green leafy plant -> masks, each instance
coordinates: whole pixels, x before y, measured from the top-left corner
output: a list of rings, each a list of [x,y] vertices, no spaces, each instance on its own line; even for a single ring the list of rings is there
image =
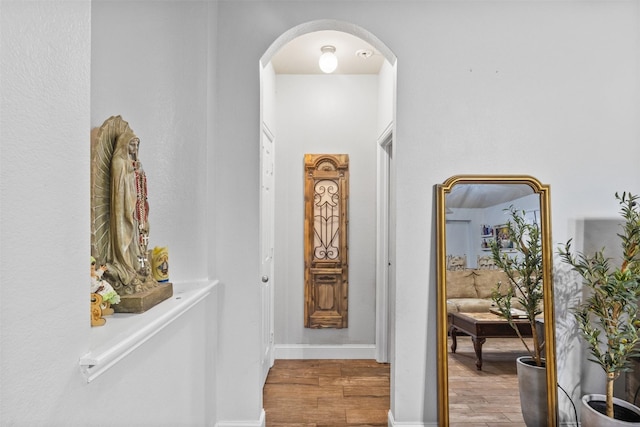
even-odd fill
[[[525,216],[525,211],[520,211],[511,206],[507,210],[510,214],[510,219],[507,223],[507,237],[513,244],[513,250],[508,253],[503,252],[499,240],[491,242],[492,257],[496,266],[504,271],[509,280],[506,291],[502,291],[503,284],[499,282],[492,294],[492,298],[500,312],[514,329],[524,345],[536,366],[544,366],[543,350],[544,341],[538,334],[536,317],[542,313],[543,290],[542,249],[540,231],[540,226],[534,222],[528,222]],[[513,301],[517,301],[525,313],[532,332],[532,343],[530,347],[514,321],[512,307]]]
[[[630,369],[629,357],[639,354],[636,345],[639,339],[638,300],[640,296],[640,212],[637,196],[624,192],[620,197],[617,192],[615,196],[621,207],[621,214],[625,222],[621,225],[622,231],[616,235],[621,238],[622,258],[619,266],[611,267],[609,258],[604,257],[604,248],[590,256],[581,253],[571,254],[571,239],[559,251],[562,260],[581,276],[583,283],[590,291],[587,297],[573,312],[581,335],[588,345],[591,356],[589,360],[599,364],[607,375],[606,384],[606,415],[613,418],[613,383],[622,373]]]

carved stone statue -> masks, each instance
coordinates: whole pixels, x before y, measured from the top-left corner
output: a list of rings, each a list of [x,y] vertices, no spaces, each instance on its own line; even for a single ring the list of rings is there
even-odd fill
[[[138,152],[140,140],[120,116],[114,116],[105,121],[101,127],[92,130],[91,194],[92,198],[91,209],[92,232],[91,237],[91,254],[99,264],[106,266],[105,277],[122,298],[120,303],[115,307],[116,311],[129,312],[142,312],[172,295],[172,284],[159,284],[153,277],[149,263],[147,247],[149,239],[147,188],[146,176],[139,159]]]

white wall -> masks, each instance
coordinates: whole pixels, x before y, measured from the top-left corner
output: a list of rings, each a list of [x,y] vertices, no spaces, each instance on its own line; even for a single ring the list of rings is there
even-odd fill
[[[140,139],[140,157],[147,176],[150,208],[150,246],[169,246],[170,278],[174,280],[203,279],[207,277],[207,251],[203,231],[207,229],[206,216],[207,90],[208,28],[207,3],[174,1],[149,3],[145,1],[132,2],[94,1],[92,6],[91,109],[91,126],[99,126],[112,115],[122,115]]]
[[[149,178],[152,244],[168,245],[171,252],[171,279],[180,283],[207,277],[204,207],[206,115],[207,3],[159,3],[149,9],[146,2],[132,3],[75,1],[1,2],[1,34],[1,172],[0,341],[0,424],[21,426],[150,425],[203,425],[215,422],[215,382],[213,348],[215,337],[214,296],[197,306],[91,383],[86,383],[77,361],[89,348],[91,332],[88,309],[89,225],[89,131],[112,114],[122,114],[142,140],[141,157]]]
[[[508,210],[512,205],[519,211],[526,211],[529,218],[536,214],[540,225],[540,196],[536,193],[511,201],[484,208],[468,208],[452,209],[452,213],[446,215],[447,233],[451,222],[462,222],[466,224],[463,228],[466,232],[466,236],[458,235],[452,237],[448,234],[447,241],[447,255],[467,255],[467,268],[476,268],[478,257],[491,256],[490,246],[483,248],[482,243],[487,239],[482,237],[481,229],[484,224],[492,227],[505,224],[511,221],[511,214]],[[463,232],[459,228],[458,233]]]
[[[277,116],[276,163],[276,195],[275,264],[276,268],[275,335],[277,344],[375,344],[375,300],[376,170],[378,87],[378,75],[276,75],[277,100],[275,109]],[[305,153],[316,154],[348,154],[350,179],[348,212],[349,304],[349,327],[344,329],[324,330],[304,328],[304,157]]]
[[[603,1],[437,2],[392,1],[367,3],[367,9],[355,2],[225,1],[220,3],[220,55],[227,60],[220,64],[220,84],[234,85],[219,98],[221,135],[229,146],[226,169],[230,175],[238,162],[258,171],[258,112],[257,61],[278,36],[298,24],[327,16],[359,25],[379,37],[398,57],[398,100],[395,162],[397,167],[397,248],[395,304],[395,355],[392,410],[396,421],[416,424],[436,422],[435,269],[433,185],[457,173],[525,173],[551,184],[554,241],[564,241],[571,234],[573,219],[591,215],[616,216],[616,206],[610,202],[616,189],[638,187],[640,180],[634,163],[639,154],[638,135],[638,14],[636,1],[607,2]],[[250,183],[237,185],[240,194],[232,198],[242,212],[255,212],[243,220],[253,230],[257,221],[257,173],[247,171],[245,177]],[[247,289],[255,274],[237,273],[235,284]],[[251,246],[255,240],[244,231],[234,246]],[[569,390],[575,377],[559,375]]]
[[[378,124],[376,137],[380,137],[394,120],[396,98],[395,97],[396,90],[395,71],[395,65],[390,64],[388,60],[384,60],[379,73],[378,84]]]
[[[92,1],[91,126],[98,126],[111,115],[122,115],[141,140],[140,157],[147,175],[150,210],[150,246],[169,246],[170,278],[173,282],[188,282],[209,278],[207,231],[213,222],[208,211],[208,143],[211,139],[209,124],[209,71],[212,59],[210,42],[212,6],[203,1],[132,2]],[[137,357],[145,361],[133,366],[127,364],[108,374],[105,384],[90,384],[97,389],[123,387],[122,392],[138,389],[138,394],[145,396],[139,404],[140,423],[153,423],[159,425],[202,425],[216,422],[215,358],[210,354],[216,338],[211,329],[216,319],[215,297],[204,306],[180,320],[180,329],[164,331],[157,342],[139,350]],[[136,424],[124,417],[112,420],[114,425]],[[136,378],[148,371],[148,376],[134,382],[125,378]],[[115,386],[109,385],[109,380],[117,382]]]
[[[270,62],[265,65],[261,71],[261,95],[262,99],[261,104],[262,121],[268,128],[271,133],[277,135],[277,127],[276,86],[276,75],[272,63]]]
[[[42,2],[3,2],[0,10],[1,44],[0,68],[2,100],[0,122],[0,189],[2,209],[0,244],[0,333],[1,339],[0,362],[0,424],[44,425],[47,420],[65,421],[63,391],[78,387],[81,380],[77,362],[88,341],[90,327],[87,308],[89,251],[88,168],[89,76],[90,48],[90,4],[85,2],[64,2],[57,4]]]

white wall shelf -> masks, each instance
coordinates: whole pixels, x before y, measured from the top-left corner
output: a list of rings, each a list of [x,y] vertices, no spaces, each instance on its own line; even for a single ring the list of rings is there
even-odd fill
[[[106,317],[107,321],[104,326],[91,328],[89,351],[79,359],[79,366],[88,383],[92,381],[163,329],[181,316],[209,295],[218,282],[217,280],[203,282],[174,284],[173,296],[147,311],[139,314],[116,313]]]

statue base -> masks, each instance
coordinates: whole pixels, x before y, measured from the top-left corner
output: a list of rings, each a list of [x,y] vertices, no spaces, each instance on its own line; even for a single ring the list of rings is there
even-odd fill
[[[117,313],[143,313],[161,302],[169,298],[173,295],[173,288],[172,283],[160,283],[158,286],[146,291],[130,295],[122,295],[119,303],[111,306]]]

